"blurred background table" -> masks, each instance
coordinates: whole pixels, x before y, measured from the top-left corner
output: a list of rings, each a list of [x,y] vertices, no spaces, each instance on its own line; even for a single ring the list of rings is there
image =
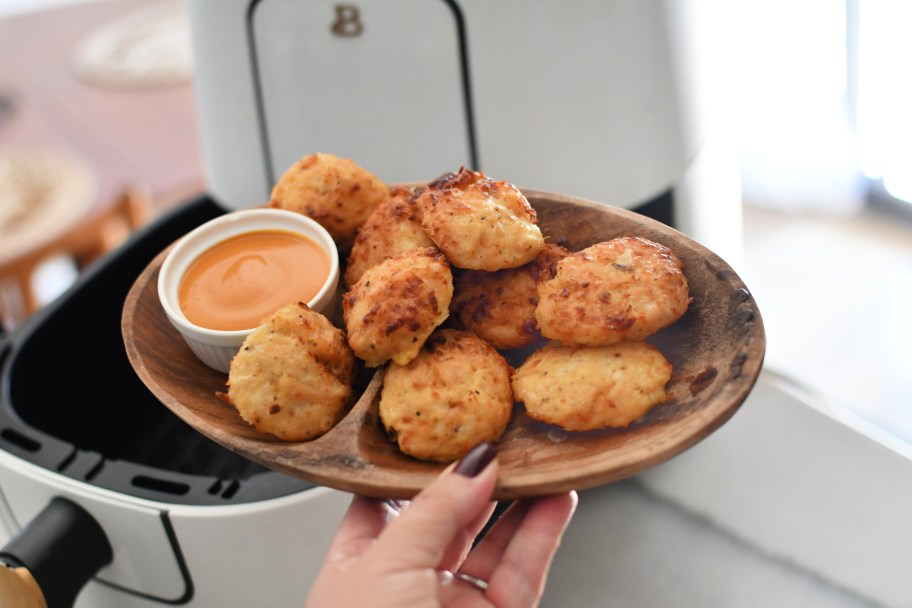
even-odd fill
[[[182,2],[155,0],[108,0],[83,2],[0,18],[0,163],[6,162],[7,173],[23,173],[15,163],[35,166],[34,157],[69,163],[67,175],[79,185],[60,184],[54,212],[35,219],[43,223],[30,231],[27,242],[12,243],[25,237],[25,229],[13,225],[0,246],[1,311],[7,330],[44,303],[39,288],[26,282],[46,260],[71,255],[77,272],[103,252],[112,249],[123,236],[157,214],[204,189],[193,93],[189,27],[184,23]],[[47,201],[17,201],[17,190],[0,187],[0,217],[9,220],[14,206],[19,204],[21,217]],[[171,64],[155,67],[154,58],[163,58]],[[42,196],[56,185],[42,182]]]

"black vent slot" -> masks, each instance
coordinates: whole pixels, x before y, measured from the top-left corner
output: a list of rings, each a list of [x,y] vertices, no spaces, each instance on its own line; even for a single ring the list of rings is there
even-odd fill
[[[41,443],[22,434],[13,429],[6,428],[0,431],[0,437],[7,443],[27,452],[33,453],[37,452],[41,449],[42,445]]]
[[[190,491],[190,487],[186,484],[171,481],[152,477],[139,475],[133,478],[131,483],[138,488],[179,496],[185,495]]]

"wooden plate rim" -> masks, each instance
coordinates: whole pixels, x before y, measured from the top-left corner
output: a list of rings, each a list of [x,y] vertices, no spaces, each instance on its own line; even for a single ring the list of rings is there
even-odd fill
[[[212,423],[211,406],[184,402],[177,398],[149,364],[155,352],[147,348],[137,331],[138,309],[153,290],[166,250],[154,258],[137,279],[126,298],[123,311],[122,328],[128,358],[137,374],[159,401],[185,422],[219,444],[269,468],[335,489],[379,497],[411,498],[440,472],[445,465],[413,461],[404,469],[390,469],[372,460],[361,443],[361,431],[366,424],[377,424],[376,401],[382,381],[382,368],[371,378],[362,396],[342,421],[324,436],[306,443],[284,443],[252,430],[237,432],[239,416],[226,402],[220,414],[236,420],[232,431]],[[629,210],[575,197],[528,189],[521,189],[537,210],[544,210],[550,205],[572,205],[618,218],[642,227],[646,233],[662,235],[688,250],[690,257],[700,257],[731,290],[742,290],[747,294],[744,304],[755,317],[742,338],[739,373],[720,385],[713,398],[652,437],[647,445],[634,445],[634,449],[572,457],[560,474],[541,475],[534,462],[535,454],[513,454],[501,467],[495,499],[510,499],[592,487],[620,480],[662,463],[691,447],[723,425],[741,406],[754,386],[763,363],[765,337],[759,311],[740,278],[718,255],[673,228]],[[168,324],[166,339],[181,341],[179,333]],[[556,431],[557,441],[564,435],[573,435]]]

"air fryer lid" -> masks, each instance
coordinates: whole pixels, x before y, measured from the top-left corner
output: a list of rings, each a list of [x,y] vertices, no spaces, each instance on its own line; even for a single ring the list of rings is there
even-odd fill
[[[249,502],[284,495],[309,488],[312,484],[271,471],[228,450],[193,430],[162,405],[138,378],[127,357],[121,332],[121,311],[127,292],[147,264],[173,241],[200,224],[224,212],[209,197],[200,197],[179,207],[134,235],[125,245],[90,269],[69,292],[47,307],[0,342],[0,373],[3,381],[0,396],[0,448],[63,475],[137,497],[183,504],[220,504]]]

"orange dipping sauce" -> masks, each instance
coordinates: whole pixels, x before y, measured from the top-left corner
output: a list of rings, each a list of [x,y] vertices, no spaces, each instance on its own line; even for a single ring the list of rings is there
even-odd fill
[[[330,274],[330,259],[326,251],[308,237],[288,231],[278,230],[261,230],[234,236],[213,246],[191,263],[181,279],[178,296],[181,310],[191,323],[212,330],[246,330],[258,326],[263,319],[283,306],[298,302],[308,303],[320,290]]]

